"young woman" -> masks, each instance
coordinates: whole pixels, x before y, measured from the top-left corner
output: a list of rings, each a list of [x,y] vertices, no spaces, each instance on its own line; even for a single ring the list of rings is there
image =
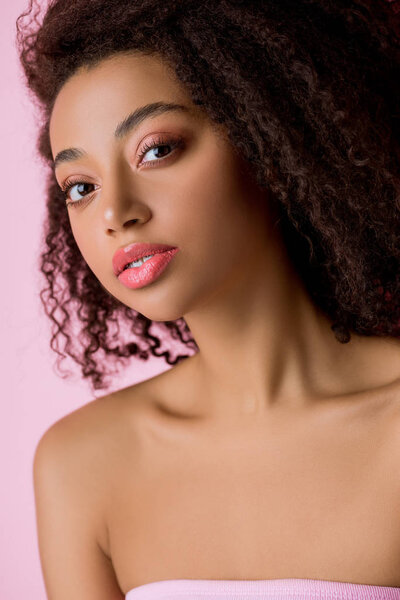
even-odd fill
[[[48,168],[47,219],[41,269],[49,285],[41,294],[47,313],[65,341],[65,353],[76,361],[95,389],[104,389],[103,375],[112,358],[164,356],[171,368],[155,377],[97,398],[53,424],[41,438],[34,456],[34,477],[39,550],[49,600],[141,600],[153,598],[400,598],[400,233],[399,120],[400,96],[398,18],[387,3],[375,0],[160,1],[150,0],[51,0],[41,20],[34,4],[18,20],[18,47],[27,83],[42,111],[38,149]],[[178,340],[196,351],[170,358]],[[119,325],[132,327],[125,343]]]

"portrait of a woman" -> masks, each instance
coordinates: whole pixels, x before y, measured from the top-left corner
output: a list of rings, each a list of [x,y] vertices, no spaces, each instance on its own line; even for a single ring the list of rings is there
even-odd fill
[[[43,575],[49,600],[204,600],[400,598],[400,69],[399,14],[396,3],[378,0],[50,0],[41,12],[33,0],[17,21],[19,55],[28,88],[41,111],[36,150],[48,168],[45,239],[40,267],[49,284],[41,296],[60,348],[80,366],[82,376],[101,395],[54,423],[39,440],[34,459],[36,518]],[[165,372],[107,394],[106,377],[117,360],[136,370],[152,355],[170,366]],[[188,351],[175,353],[178,342]]]

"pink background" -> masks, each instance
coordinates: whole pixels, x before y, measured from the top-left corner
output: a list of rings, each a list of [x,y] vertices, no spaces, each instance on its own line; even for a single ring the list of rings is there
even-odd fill
[[[51,328],[40,301],[39,292],[44,281],[37,268],[44,211],[44,168],[35,154],[36,133],[35,111],[25,90],[15,46],[15,22],[18,16],[28,5],[28,0],[4,0],[0,5],[1,82],[0,91],[0,145],[2,225],[0,239],[2,281],[0,298],[1,332],[0,361],[3,387],[0,426],[0,473],[1,479],[0,508],[0,600],[46,600],[38,550],[32,476],[32,461],[36,445],[44,431],[54,422],[93,398],[89,385],[81,380],[78,367],[73,381],[62,380],[53,370],[56,355],[49,346]],[[166,363],[153,360],[138,365],[134,362],[112,385],[110,392],[170,368]],[[64,368],[73,369],[73,362],[64,361]],[[106,395],[107,391],[97,391],[96,396]]]

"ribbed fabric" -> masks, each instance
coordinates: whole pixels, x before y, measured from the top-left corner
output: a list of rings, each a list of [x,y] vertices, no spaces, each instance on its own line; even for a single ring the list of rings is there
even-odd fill
[[[199,580],[191,579],[163,580],[141,585],[129,590],[125,596],[125,600],[171,600],[175,598],[182,600],[274,600],[289,599],[298,600],[371,600],[400,600],[400,587],[379,586],[335,581],[291,578],[290,579],[248,580]]]

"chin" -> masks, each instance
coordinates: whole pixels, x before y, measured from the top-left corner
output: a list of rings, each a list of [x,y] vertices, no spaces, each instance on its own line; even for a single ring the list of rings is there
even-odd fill
[[[183,317],[185,310],[183,306],[179,305],[175,302],[168,302],[167,298],[162,299],[158,298],[152,298],[148,297],[148,298],[135,301],[133,298],[129,304],[132,308],[147,318],[153,321],[163,322],[168,321],[174,321]]]
[[[149,319],[156,322],[175,321],[183,316],[182,313],[174,311],[169,311],[165,309],[156,310],[152,311],[153,310],[142,311],[136,308],[134,308],[144,316]]]
[[[166,285],[167,282],[159,282],[161,285],[152,285],[133,290],[123,297],[119,295],[120,301],[129,306],[150,320],[159,322],[174,321],[182,318],[196,310],[197,305],[202,304],[201,300],[210,296],[197,287],[188,289],[186,285]]]

